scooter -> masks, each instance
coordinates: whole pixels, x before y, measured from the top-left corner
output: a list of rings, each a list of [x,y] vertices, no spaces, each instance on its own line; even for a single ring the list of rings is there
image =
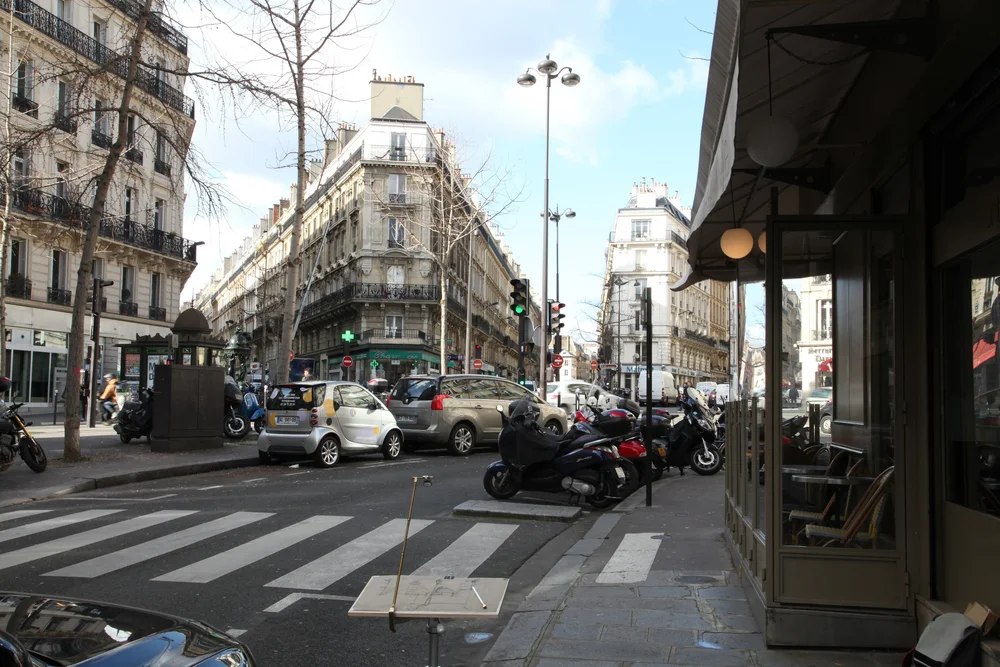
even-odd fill
[[[262,432],[264,427],[264,420],[265,412],[264,407],[260,405],[257,395],[250,385],[244,385],[243,389],[242,410],[243,416],[250,420],[255,430],[258,434]]]
[[[42,473],[47,467],[47,455],[34,439],[26,428],[32,422],[25,422],[18,413],[18,409],[24,405],[23,403],[13,403],[8,406],[0,399],[0,407],[3,411],[0,420],[0,472],[6,471],[12,466],[18,455],[22,458],[28,467],[36,473]]]
[[[115,417],[113,427],[118,434],[122,443],[127,444],[133,439],[145,437],[149,443],[153,422],[153,391],[147,388],[139,390],[138,400],[128,400]]]
[[[246,436],[252,425],[251,420],[244,415],[243,410],[244,395],[239,386],[231,376],[227,376],[225,381],[224,394],[224,418],[223,427],[225,438],[239,440]]]
[[[713,411],[708,407],[703,394],[695,388],[689,387],[679,401],[685,412],[671,420],[661,417],[654,416],[650,425],[654,446],[665,449],[665,455],[653,464],[665,467],[677,467],[683,477],[685,467],[689,467],[700,475],[714,475],[722,468],[722,457],[715,442],[717,433]],[[644,433],[646,428],[646,421],[643,417],[640,421],[640,431]]]
[[[570,439],[553,435],[537,423],[538,409],[526,398],[511,403],[505,413],[503,406],[498,406],[503,425],[498,444],[502,460],[489,465],[484,475],[484,489],[495,499],[509,499],[522,490],[553,492],[569,491],[571,495],[582,496],[591,506],[603,510],[621,499],[623,490],[628,488],[627,476],[610,449],[614,439],[597,437],[588,440],[583,448],[574,447],[573,442],[581,439],[579,433],[573,433]]]

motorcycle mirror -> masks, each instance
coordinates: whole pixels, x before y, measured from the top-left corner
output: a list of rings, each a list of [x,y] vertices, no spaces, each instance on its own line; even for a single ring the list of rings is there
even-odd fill
[[[501,413],[504,413],[504,407],[501,405],[497,405],[496,408],[497,411]]]

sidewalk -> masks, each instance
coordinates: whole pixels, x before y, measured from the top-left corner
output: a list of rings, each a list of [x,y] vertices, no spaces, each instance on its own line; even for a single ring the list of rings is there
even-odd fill
[[[901,653],[767,650],[723,541],[723,505],[724,475],[703,478],[690,472],[682,478],[675,474],[653,485],[653,507],[645,508],[643,488],[614,512],[602,514],[584,538],[571,548],[521,604],[487,656],[482,667],[653,667],[657,665],[688,665],[728,667],[897,667],[903,658]]]
[[[34,473],[19,459],[6,471],[0,474],[0,507],[12,505],[100,488],[156,479],[245,466],[257,465],[256,434],[252,432],[237,444],[227,441],[223,448],[179,453],[152,453],[144,440],[124,445],[110,426],[97,425],[93,430],[85,426],[81,428],[81,461],[70,463],[63,461],[63,425],[32,425],[29,430],[46,452],[50,462],[43,473]]]

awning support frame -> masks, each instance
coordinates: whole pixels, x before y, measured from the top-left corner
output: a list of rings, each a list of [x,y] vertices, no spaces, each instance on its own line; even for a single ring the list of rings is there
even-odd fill
[[[769,40],[779,34],[794,34],[859,46],[874,50],[885,50],[923,57],[927,59],[931,58],[935,49],[935,34],[932,19],[928,16],[920,18],[822,24],[777,27],[767,30],[766,35]]]
[[[822,167],[788,167],[768,168],[764,170],[763,178],[792,185],[819,191],[827,195],[832,189],[832,176],[829,164]],[[755,168],[734,168],[732,172],[737,173],[756,175],[759,170]]]

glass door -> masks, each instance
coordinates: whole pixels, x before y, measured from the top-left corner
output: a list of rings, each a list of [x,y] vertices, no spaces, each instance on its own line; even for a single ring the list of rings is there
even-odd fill
[[[771,499],[768,530],[773,599],[780,603],[903,609],[907,606],[902,494],[904,471],[900,402],[895,394],[901,376],[896,361],[900,327],[901,264],[897,229],[891,224],[861,221],[824,223],[772,222],[768,236],[768,360],[766,481]]]

